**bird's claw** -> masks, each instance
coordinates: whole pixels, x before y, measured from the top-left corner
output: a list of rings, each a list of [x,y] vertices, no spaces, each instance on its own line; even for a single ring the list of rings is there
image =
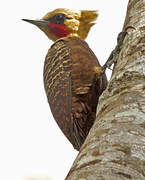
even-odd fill
[[[117,44],[115,48],[111,53],[107,61],[106,62],[103,67],[104,67],[104,70],[106,70],[106,68],[113,70],[110,68],[112,64],[116,62],[115,58],[117,54],[118,55],[120,53],[121,49],[121,47],[125,38],[128,33],[127,30],[130,29],[130,28],[135,30],[135,27],[131,26],[127,26],[124,31],[120,32],[118,35],[117,40]]]

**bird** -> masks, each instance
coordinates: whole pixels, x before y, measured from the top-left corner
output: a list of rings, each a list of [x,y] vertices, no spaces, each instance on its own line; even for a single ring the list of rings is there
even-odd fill
[[[91,10],[84,10],[76,11],[68,9],[63,8],[59,8],[54,10],[47,13],[43,18],[38,20],[24,19],[23,20],[37,26],[41,30],[45,33],[48,38],[54,42],[48,51],[45,59],[44,66],[43,77],[44,83],[44,87],[49,105],[54,118],[59,127],[75,149],[79,151],[87,136],[95,120],[98,101],[100,96],[107,86],[108,81],[105,72],[101,74],[102,70],[102,67],[99,62],[95,55],[88,45],[85,40],[86,39],[91,28],[94,25],[98,15],[97,11]]]

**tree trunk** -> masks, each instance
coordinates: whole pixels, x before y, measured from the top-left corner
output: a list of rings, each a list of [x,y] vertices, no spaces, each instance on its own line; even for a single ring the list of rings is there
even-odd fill
[[[107,88],[100,98],[98,107],[96,120],[74,163],[69,173],[66,178],[66,180],[126,180],[130,179],[135,180],[145,180],[145,0],[129,0],[127,13],[123,29],[128,26],[133,26],[136,30],[128,29],[128,33],[124,40],[122,48],[120,53],[116,59],[117,61],[115,65],[111,79]]]

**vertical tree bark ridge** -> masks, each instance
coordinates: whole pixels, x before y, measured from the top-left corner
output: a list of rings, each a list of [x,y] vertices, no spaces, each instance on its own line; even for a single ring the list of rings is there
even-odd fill
[[[145,0],[130,0],[128,4],[128,8],[124,26],[124,28],[131,25],[137,29],[135,30],[130,29],[124,41],[122,49],[117,58],[117,62],[114,69],[109,85],[100,98],[99,105],[97,111],[97,117],[95,122],[73,165],[69,173],[66,178],[66,180],[134,180],[145,180]]]

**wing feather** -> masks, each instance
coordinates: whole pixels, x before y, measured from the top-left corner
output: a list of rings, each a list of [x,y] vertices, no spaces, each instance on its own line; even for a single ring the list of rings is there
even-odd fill
[[[59,40],[55,42],[48,52],[45,60],[44,69],[44,83],[45,89],[50,107],[55,120],[62,131],[72,144],[75,149],[79,150],[85,139],[95,119],[96,110],[99,96],[106,87],[107,83],[107,79],[105,75],[104,75],[96,80],[96,76],[95,67],[101,66],[100,65],[95,55],[84,41],[74,37],[67,37]]]

